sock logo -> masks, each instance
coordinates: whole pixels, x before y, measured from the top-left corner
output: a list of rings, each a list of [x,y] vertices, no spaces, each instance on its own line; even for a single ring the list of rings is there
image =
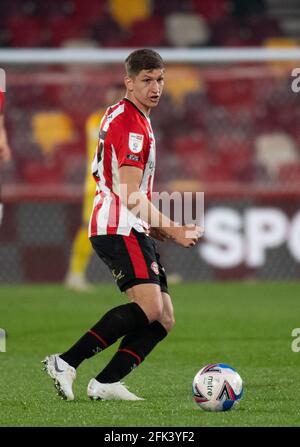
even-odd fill
[[[116,281],[120,280],[125,277],[125,275],[121,273],[123,272],[121,271],[118,273],[117,274],[114,268],[112,271],[112,274],[115,280]]]
[[[64,370],[61,370],[58,366],[57,358],[55,355],[54,359],[54,363],[55,369],[57,372],[64,372]]]
[[[102,348],[98,346],[96,348],[92,349],[92,351],[95,355],[103,350],[102,349]]]

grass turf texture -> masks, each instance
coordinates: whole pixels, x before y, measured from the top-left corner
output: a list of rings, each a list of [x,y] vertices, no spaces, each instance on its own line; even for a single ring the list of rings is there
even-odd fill
[[[237,284],[185,284],[171,287],[177,322],[171,334],[152,353],[145,362],[125,379],[129,389],[147,400],[136,402],[91,402],[86,395],[86,387],[89,380],[97,374],[111,357],[117,345],[83,363],[78,370],[74,388],[76,401],[72,402],[62,401],[57,395],[51,379],[41,370],[41,361],[47,354],[64,351],[111,307],[127,301],[112,284],[100,286],[90,295],[74,293],[59,286],[1,286],[0,291],[0,326],[8,332],[7,353],[0,353],[1,376],[0,411],[0,426],[88,426],[125,427],[144,426],[155,427],[170,426],[174,427],[253,426],[299,426],[299,403],[300,399],[299,376],[300,354],[291,351],[292,329],[300,326],[299,315],[300,284],[295,283]],[[237,409],[223,413],[207,413],[196,406],[191,395],[191,382],[200,367],[211,362],[227,363],[237,369],[244,381],[244,396]]]

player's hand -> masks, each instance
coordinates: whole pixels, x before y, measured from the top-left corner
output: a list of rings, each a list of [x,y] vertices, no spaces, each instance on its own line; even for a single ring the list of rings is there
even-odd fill
[[[188,224],[183,226],[173,226],[169,228],[165,228],[165,230],[172,239],[177,243],[182,246],[187,248],[195,246],[198,241],[203,234],[203,229],[199,226],[192,224]]]
[[[171,238],[164,229],[156,227],[151,227],[150,232],[150,236],[160,241],[164,241]]]

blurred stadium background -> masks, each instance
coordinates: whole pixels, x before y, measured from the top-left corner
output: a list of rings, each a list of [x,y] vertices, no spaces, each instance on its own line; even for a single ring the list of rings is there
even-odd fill
[[[95,138],[97,127],[88,127],[90,117],[107,106],[107,91],[122,81],[124,54],[139,47],[163,48],[167,65],[165,93],[158,108],[152,112],[152,121],[157,140],[158,156],[155,191],[205,191],[206,236],[200,245],[188,253],[173,245],[161,246],[163,260],[167,270],[176,280],[249,280],[264,279],[279,280],[300,279],[300,94],[292,91],[292,70],[299,65],[299,59],[283,60],[288,51],[298,48],[300,35],[300,3],[295,0],[187,0],[183,1],[137,0],[51,0],[1,0],[0,35],[0,66],[6,70],[7,84],[5,116],[13,160],[2,172],[2,196],[6,208],[0,232],[0,283],[48,282],[63,282],[67,272],[72,243],[80,225],[87,154],[87,139]],[[30,50],[39,47],[46,59],[50,48],[71,48],[83,59],[92,50],[97,51],[103,61],[69,62],[32,62],[35,53],[27,53],[28,63],[9,50]],[[110,274],[96,257],[91,257],[86,276],[92,282],[111,281]],[[259,58],[259,50],[281,48],[274,60]],[[225,56],[230,49],[244,56],[243,61]],[[211,50],[220,49],[215,61],[211,52],[201,56],[201,50]],[[256,47],[258,51],[247,60],[248,48]],[[181,50],[182,60],[176,59],[175,49]],[[114,62],[104,58],[108,55],[116,57]]]

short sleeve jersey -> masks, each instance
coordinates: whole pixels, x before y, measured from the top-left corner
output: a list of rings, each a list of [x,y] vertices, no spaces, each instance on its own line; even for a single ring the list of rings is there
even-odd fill
[[[89,236],[112,234],[128,235],[133,227],[140,232],[144,232],[150,225],[136,217],[121,202],[119,197],[120,191],[119,168],[125,165],[137,167],[143,171],[142,179],[139,190],[151,200],[155,167],[155,141],[149,117],[145,116],[129,99],[124,99],[115,105],[108,108],[100,124],[98,147],[92,163],[92,174],[97,184],[95,197],[89,225]]]

